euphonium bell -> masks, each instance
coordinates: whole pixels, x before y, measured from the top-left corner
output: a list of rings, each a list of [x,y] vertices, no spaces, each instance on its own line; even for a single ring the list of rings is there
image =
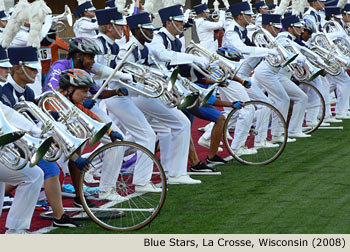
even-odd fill
[[[44,158],[45,155],[50,148],[52,143],[53,143],[53,137],[49,137],[45,139],[36,138],[26,134],[19,140],[22,142],[27,146],[30,153],[30,167],[37,165],[37,164],[40,160]]]
[[[65,131],[60,124],[53,120],[46,114],[37,106],[33,102],[25,101],[23,96],[22,96],[19,103],[15,104],[14,109],[20,112],[30,120],[32,120],[28,113],[28,112],[36,119],[43,124],[43,134],[50,132],[55,140],[59,146],[59,149],[62,150],[65,155],[65,160],[67,160],[86,143],[88,139],[81,139],[73,136]]]
[[[179,104],[176,106],[181,110],[190,107],[195,104],[199,96],[199,93],[197,92],[192,92],[185,88],[183,84],[182,85],[182,81],[186,82],[187,82],[187,79],[183,78],[181,81],[177,81],[174,86],[172,91],[180,97]]]
[[[26,133],[12,126],[7,120],[1,108],[0,111],[0,146],[6,145],[19,139]]]
[[[111,126],[112,122],[106,123],[99,122],[90,118],[90,117],[81,111],[62,94],[58,92],[52,88],[51,84],[47,85],[52,89],[44,93],[40,96],[38,105],[47,116],[51,117],[51,116],[46,106],[47,105],[51,106],[54,110],[58,112],[60,116],[59,120],[63,122],[67,127],[70,132],[75,136],[79,138],[86,138],[90,137],[89,146],[96,144],[107,132]]]

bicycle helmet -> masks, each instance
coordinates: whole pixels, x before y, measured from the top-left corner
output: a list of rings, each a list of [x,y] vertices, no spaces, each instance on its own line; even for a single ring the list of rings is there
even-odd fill
[[[217,50],[216,52],[220,55],[230,60],[235,61],[239,61],[239,60],[244,58],[242,54],[237,48],[231,47],[222,47],[218,49]]]
[[[306,18],[304,20],[304,30],[306,30],[310,32],[310,33],[314,33],[318,30],[317,29],[316,25],[313,20]]]
[[[73,86],[76,88],[84,88],[88,87],[90,88],[95,86],[96,85],[94,81],[89,73],[81,69],[74,68],[72,69],[66,70],[61,72],[59,81],[59,85],[60,89],[64,90],[68,89],[69,86]]]
[[[82,37],[78,37],[70,40],[69,44],[69,48],[68,53],[71,55],[77,52],[83,53],[84,54],[88,54],[97,55],[102,54],[101,50],[99,48],[96,43],[94,39]]]

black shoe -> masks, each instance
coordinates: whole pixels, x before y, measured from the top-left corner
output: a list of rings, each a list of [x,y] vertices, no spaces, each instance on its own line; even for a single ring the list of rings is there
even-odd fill
[[[217,155],[216,155],[211,159],[209,159],[208,155],[206,159],[207,166],[213,167],[212,166],[220,164],[225,164],[229,162],[225,160],[221,157]]]
[[[79,208],[83,208],[80,197],[75,197],[73,202],[73,206]],[[89,208],[98,208],[99,206],[91,202],[89,199],[85,198],[86,201]]]
[[[65,214],[64,213],[60,219],[53,219],[53,227],[61,227],[74,228],[81,227],[84,225],[75,222],[72,218],[71,218]]]
[[[190,171],[193,172],[219,172],[219,170],[215,168],[210,167],[200,161],[197,165],[193,166],[190,167]]]

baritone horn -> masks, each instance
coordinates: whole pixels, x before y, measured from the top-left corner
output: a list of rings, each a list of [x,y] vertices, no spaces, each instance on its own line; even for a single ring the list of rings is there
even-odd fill
[[[62,94],[54,89],[50,83],[48,86],[51,90],[44,93],[39,97],[39,101],[38,105],[45,114],[53,120],[54,120],[49,112],[49,108],[59,113],[59,121],[63,123],[67,128],[70,133],[76,137],[85,139],[90,137],[89,146],[96,144],[107,132],[111,126],[112,122],[104,123],[92,119],[79,109],[72,103]]]
[[[5,145],[13,142],[21,138],[21,137],[26,133],[12,126],[7,120],[1,108],[0,109],[0,146],[4,146]]]
[[[70,27],[73,25],[73,21],[71,11],[67,4],[66,6],[65,4],[65,9],[64,13],[56,15],[47,15],[45,19],[45,22],[42,28],[42,36],[43,38],[51,34],[63,32],[67,28],[63,21],[66,21]],[[51,32],[48,31],[51,29],[55,30]]]
[[[272,67],[278,67],[280,66],[284,67],[291,63],[298,55],[299,54],[294,54],[285,49],[282,45],[279,44],[269,31],[261,27],[259,27],[259,29],[252,34],[252,40],[255,44],[256,46],[266,48],[273,49],[273,48],[277,49],[279,55],[276,57],[270,55],[264,57]]]
[[[51,149],[54,149],[54,153],[49,151],[50,157],[50,161],[60,158],[58,154],[57,156],[57,152],[61,152],[65,154],[65,161],[67,160],[87,142],[87,139],[83,139],[77,138],[66,132],[59,123],[52,119],[46,114],[37,106],[33,103],[29,101],[25,101],[22,95],[19,102],[15,104],[14,109],[21,113],[29,120],[33,121],[30,115],[43,124],[42,128],[43,134],[52,134],[53,138],[59,147],[51,147]]]

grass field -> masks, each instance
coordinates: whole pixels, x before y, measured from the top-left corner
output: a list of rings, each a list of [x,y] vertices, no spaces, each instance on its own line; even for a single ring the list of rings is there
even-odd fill
[[[346,120],[341,124],[345,130],[318,130],[308,139],[300,139],[293,143],[287,144],[286,149],[278,160],[267,166],[244,166],[233,160],[229,165],[218,166],[222,172],[222,176],[195,176],[203,181],[201,185],[169,185],[166,202],[161,212],[150,225],[140,230],[127,233],[137,233],[164,234],[168,233],[181,234],[207,233],[258,234],[276,234],[287,233],[298,234],[321,233],[350,233],[350,120]],[[85,221],[85,228],[73,229],[56,229],[50,233],[116,233],[102,229],[91,221]]]

